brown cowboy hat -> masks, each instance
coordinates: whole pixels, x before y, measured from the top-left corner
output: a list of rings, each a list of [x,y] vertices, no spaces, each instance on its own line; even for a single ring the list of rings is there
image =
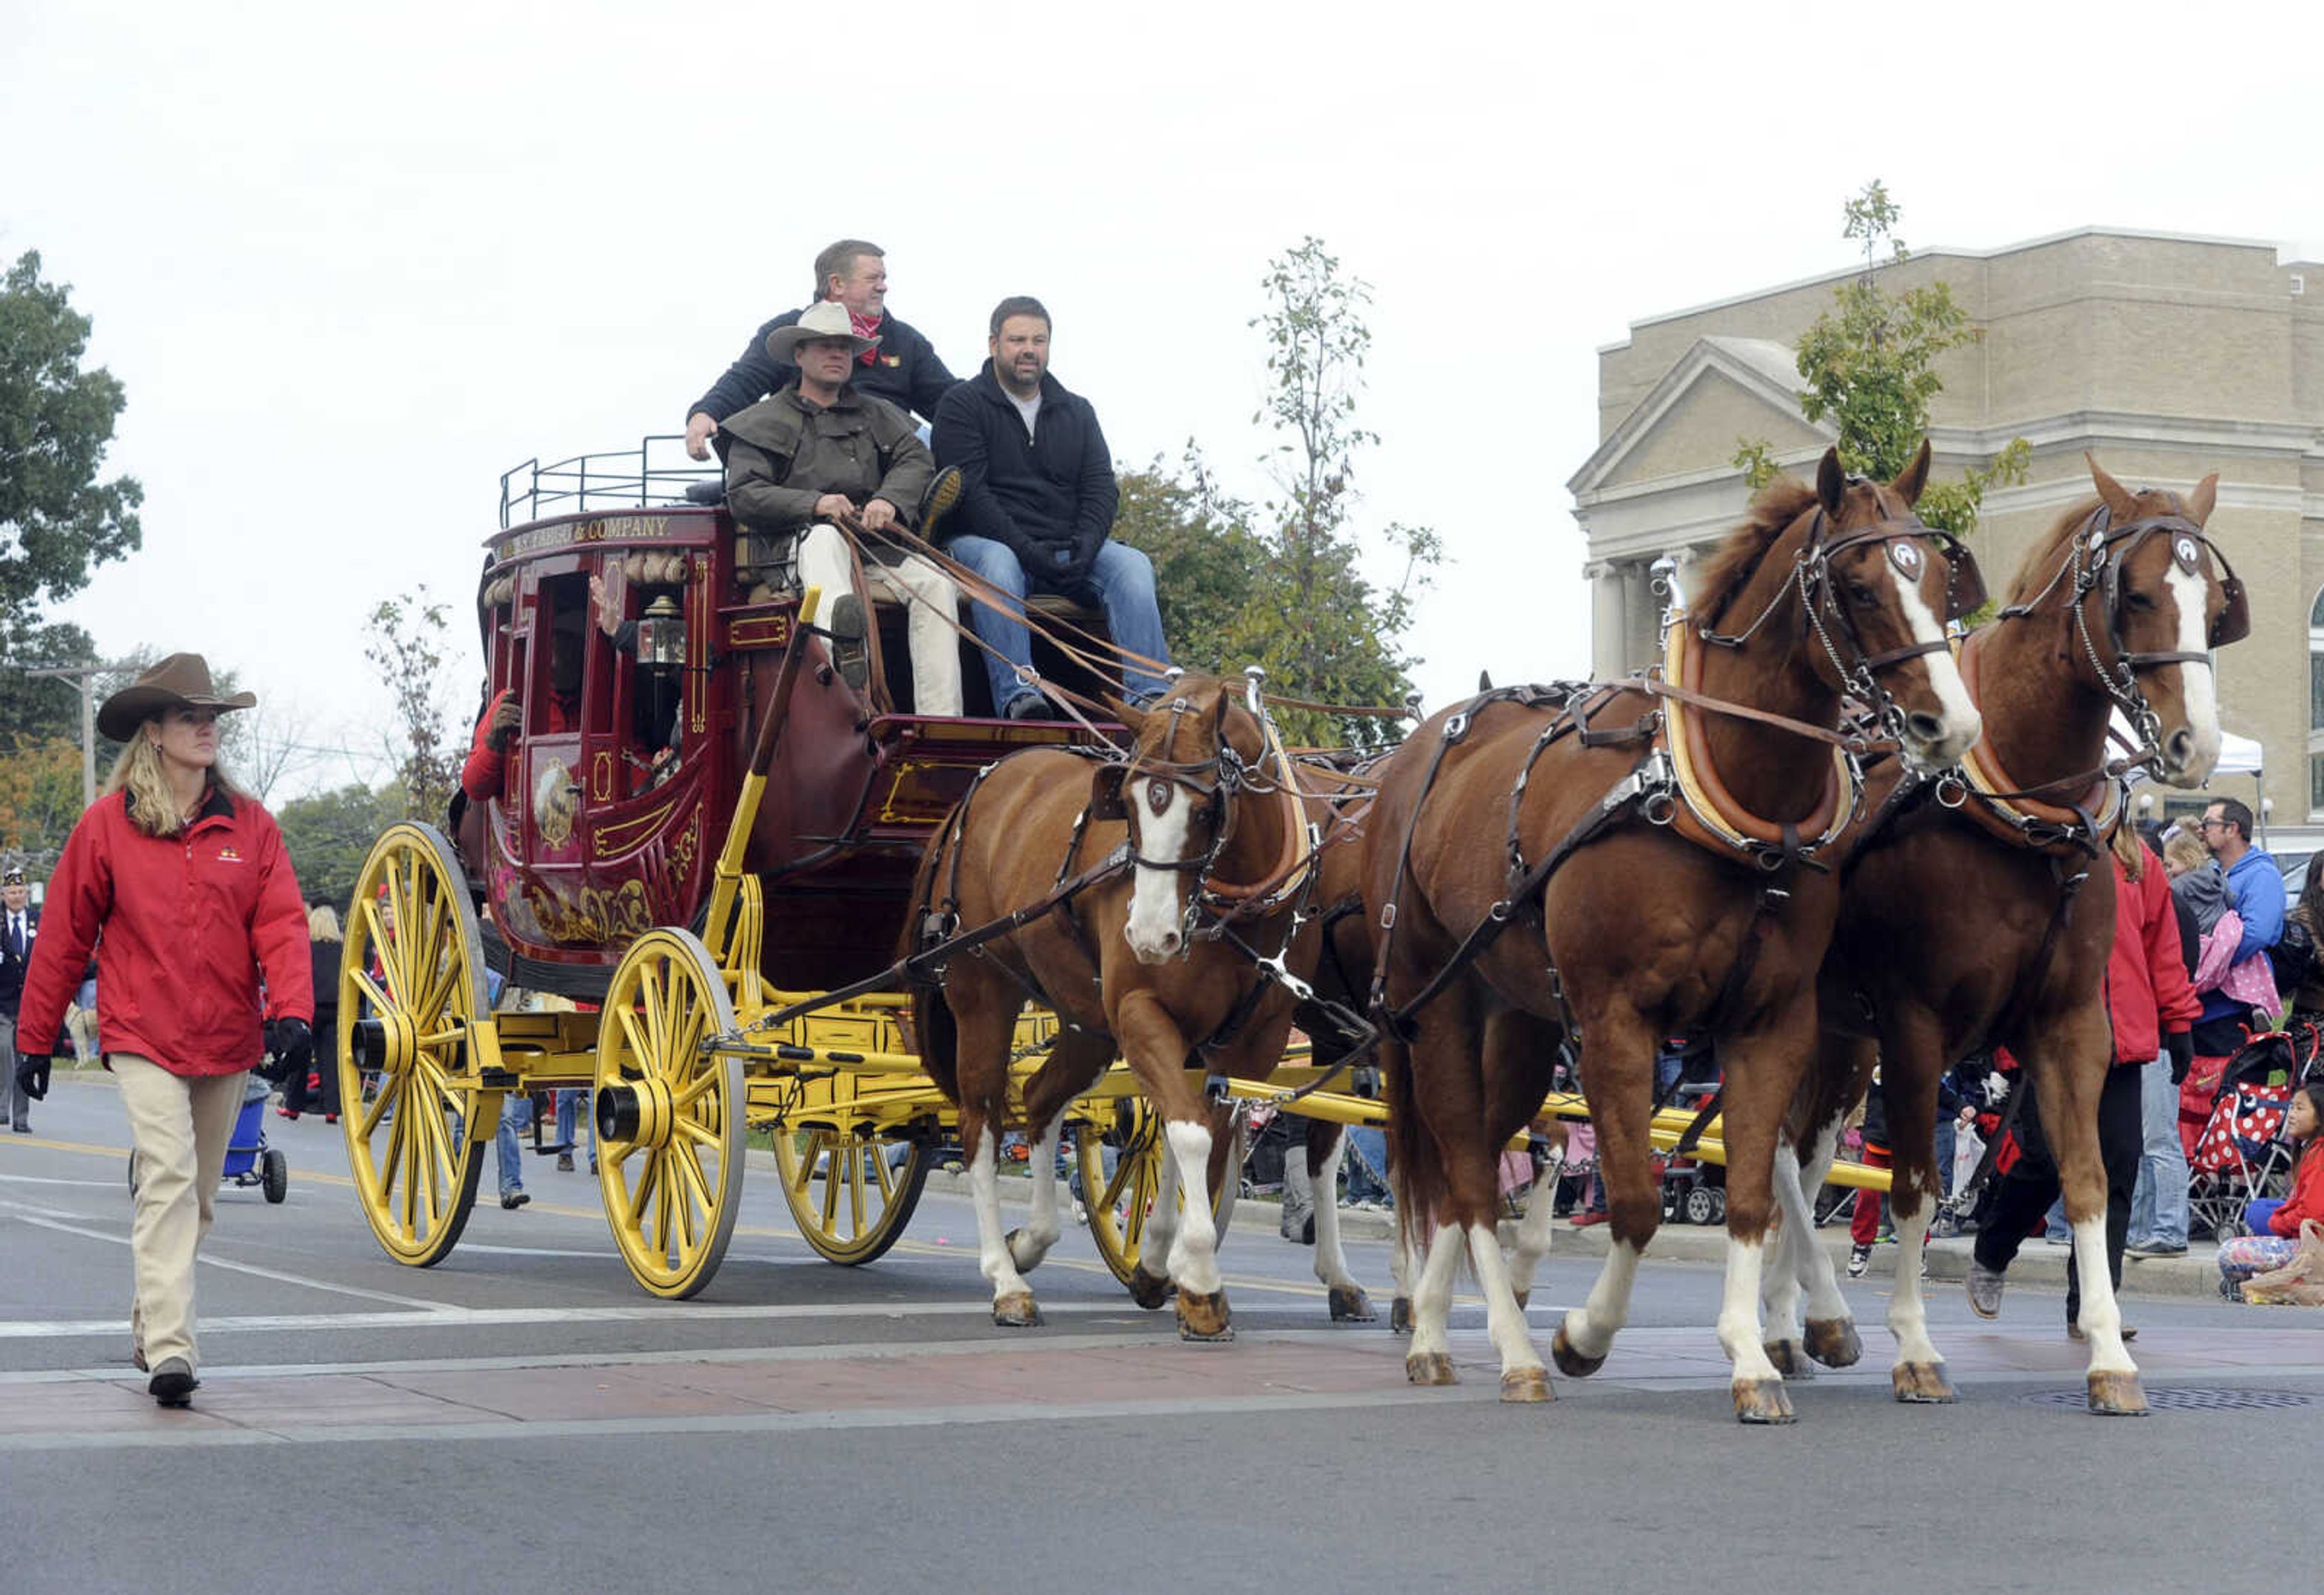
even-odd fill
[[[253,708],[257,701],[254,693],[244,691],[228,697],[216,694],[209,668],[202,656],[193,653],[173,653],[140,674],[133,684],[108,696],[97,713],[97,729],[113,742],[125,742],[143,721],[163,710],[175,706],[208,707],[223,711]]]

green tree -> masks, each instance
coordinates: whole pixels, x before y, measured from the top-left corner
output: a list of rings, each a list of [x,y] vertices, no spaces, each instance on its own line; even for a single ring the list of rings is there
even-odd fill
[[[375,789],[358,783],[285,802],[276,815],[294,871],[308,899],[330,901],[345,915],[368,851],[380,833],[407,815],[407,798],[399,783]]]
[[[124,558],[142,545],[136,508],[143,501],[143,487],[126,475],[99,484],[97,474],[125,401],[123,386],[106,368],[81,369],[91,323],[69,306],[69,287],[42,281],[38,253],[27,252],[0,279],[0,624],[15,632],[31,625],[42,605],[67,598],[84,588],[94,567]]]
[[[1898,265],[1911,258],[1895,228],[1902,208],[1877,179],[1844,204],[1843,235],[1862,244],[1864,270],[1834,290],[1833,305],[1812,324],[1798,343],[1795,364],[1806,385],[1798,397],[1809,421],[1833,420],[1841,463],[1849,471],[1886,481],[1909,464],[1927,430],[1930,406],[1943,386],[1934,364],[1946,352],[1983,337],[1943,281],[1892,291],[1878,281],[1881,256]],[[1931,484],[1917,507],[1927,522],[1965,536],[1974,530],[1987,488],[2024,480],[2031,446],[2017,438],[1983,468],[1970,468],[1960,483]],[[1732,461],[1755,490],[1778,469],[1764,440],[1740,438]]]
[[[78,745],[81,732],[80,699],[77,684],[69,679],[29,677],[26,668],[47,666],[76,667],[98,662],[94,641],[80,626],[63,622],[10,632],[0,657],[0,728],[23,737],[65,739]]]
[[[77,724],[71,739],[51,736],[8,737],[5,752],[0,752],[0,842],[38,875],[51,868],[82,809],[81,755]]]
[[[433,600],[424,584],[410,594],[380,603],[367,620],[365,658],[377,668],[392,696],[395,719],[387,741],[404,802],[404,816],[440,825],[458,779],[464,748],[455,741],[443,710],[443,678],[449,636],[449,605]]]
[[[1390,523],[1378,532],[1379,542],[1403,558],[1403,571],[1394,588],[1378,589],[1360,571],[1365,542],[1353,522],[1355,458],[1378,438],[1356,424],[1357,398],[1371,337],[1363,314],[1372,297],[1367,282],[1342,272],[1340,260],[1313,235],[1268,263],[1266,309],[1250,323],[1266,337],[1271,389],[1259,416],[1283,438],[1266,460],[1279,493],[1262,511],[1270,558],[1254,572],[1253,589],[1230,635],[1229,660],[1262,663],[1275,690],[1340,705],[1400,704],[1410,688],[1411,659],[1397,645],[1412,620],[1412,604],[1443,556],[1441,541],[1432,530]],[[1284,733],[1294,741],[1371,746],[1396,739],[1394,722],[1291,712],[1283,716]]]
[[[1112,536],[1147,554],[1153,562],[1164,632],[1171,641],[1174,658],[1190,668],[1215,671],[1229,668],[1240,618],[1251,599],[1255,572],[1269,555],[1266,542],[1250,530],[1250,507],[1216,492],[1199,450],[1190,441],[1176,472],[1159,454],[1142,469],[1119,472],[1120,503]]]

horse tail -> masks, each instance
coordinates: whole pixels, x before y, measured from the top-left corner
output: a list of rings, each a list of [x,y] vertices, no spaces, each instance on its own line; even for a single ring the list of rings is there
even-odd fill
[[[1425,1257],[1436,1216],[1443,1205],[1449,1191],[1438,1147],[1418,1112],[1411,1057],[1407,1048],[1384,1040],[1380,1046],[1384,1100],[1388,1108],[1387,1138],[1389,1148],[1389,1178],[1394,1193],[1399,1230],[1416,1268]]]

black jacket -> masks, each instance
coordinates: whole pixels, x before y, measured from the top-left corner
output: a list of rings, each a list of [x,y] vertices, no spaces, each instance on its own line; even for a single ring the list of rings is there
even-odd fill
[[[5,933],[6,914],[0,908],[0,1013],[13,1019],[18,1011],[32,945],[37,936],[40,916],[39,907],[28,904],[25,909],[26,927],[24,955],[18,958],[8,949]]]
[[[1119,505],[1119,488],[1107,446],[1093,407],[1047,373],[1042,379],[1042,400],[1032,435],[986,361],[977,375],[958,383],[939,405],[932,440],[937,466],[957,466],[964,475],[964,495],[942,529],[949,535],[974,534],[1005,544],[1017,553],[1029,576],[1069,582],[1081,580],[1111,532]]]
[[[884,317],[872,365],[855,364],[849,386],[932,420],[939,400],[956,382],[926,337],[891,315]],[[775,329],[797,323],[805,311],[794,309],[761,326],[735,362],[687,412],[706,412],[718,422],[793,383],[798,375],[796,365],[776,362],[766,351],[766,337]]]

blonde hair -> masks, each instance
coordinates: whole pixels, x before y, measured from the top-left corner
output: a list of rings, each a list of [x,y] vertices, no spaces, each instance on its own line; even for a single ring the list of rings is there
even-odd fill
[[[2111,838],[2112,850],[2126,878],[2134,882],[2143,880],[2147,861],[2147,850],[2133,825],[2126,822],[2117,824]]]
[[[2210,860],[2211,854],[2202,842],[2192,834],[2183,829],[2172,833],[2164,842],[2163,853],[2166,863],[2174,874],[2186,872],[2200,868]]]
[[[334,910],[328,904],[318,903],[308,913],[308,927],[311,940],[327,943],[340,943],[344,938],[339,922]]]
[[[141,833],[156,837],[177,836],[186,826],[155,740],[144,734],[144,725],[159,718],[158,713],[141,724],[130,734],[105,785],[104,794],[125,793],[127,816]],[[208,783],[232,797],[241,794],[221,766],[214,764],[207,774]]]

